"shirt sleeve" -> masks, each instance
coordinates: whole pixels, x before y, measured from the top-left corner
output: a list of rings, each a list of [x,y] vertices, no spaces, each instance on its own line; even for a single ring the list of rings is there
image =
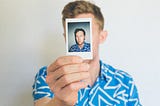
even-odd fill
[[[78,51],[76,47],[76,45],[72,45],[69,50],[69,52],[77,52]]]
[[[128,95],[126,99],[126,105],[124,106],[142,106],[140,103],[138,92],[138,91],[132,76],[128,74],[128,73],[121,70],[118,70],[116,74],[117,76],[116,77],[117,79],[121,79],[121,83],[122,81],[124,86],[125,85],[127,89],[126,90],[126,94]],[[121,77],[119,77],[120,74]]]
[[[44,68],[41,68],[37,74],[36,74],[33,86],[32,85],[33,90],[32,95],[34,99],[34,101],[35,101],[44,97],[46,97],[53,98],[53,94],[48,85],[46,82],[46,78],[47,72],[46,71],[47,67],[42,67]]]
[[[129,96],[127,104],[127,106],[142,106],[140,103],[139,96],[138,95],[138,91],[136,86],[132,78],[131,79],[129,82],[129,88],[130,86],[129,91]]]

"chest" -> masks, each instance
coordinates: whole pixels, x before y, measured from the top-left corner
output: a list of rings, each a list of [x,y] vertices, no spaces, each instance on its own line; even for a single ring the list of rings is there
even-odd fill
[[[114,82],[116,81],[112,82],[108,82],[101,80],[103,81],[96,82],[96,84],[91,88],[92,87],[88,87],[84,89],[79,90],[78,95],[78,105],[76,106],[115,106],[113,105],[118,106],[125,106],[127,102],[128,97],[128,93],[127,88],[124,87],[119,83]]]

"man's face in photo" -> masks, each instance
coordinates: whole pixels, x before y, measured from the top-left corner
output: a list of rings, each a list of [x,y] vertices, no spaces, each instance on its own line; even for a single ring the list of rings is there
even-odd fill
[[[82,31],[78,31],[76,34],[76,41],[78,45],[83,45],[85,38],[84,32]]]

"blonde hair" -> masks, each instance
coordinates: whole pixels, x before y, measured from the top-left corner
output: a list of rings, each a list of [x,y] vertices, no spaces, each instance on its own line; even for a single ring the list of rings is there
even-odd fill
[[[62,12],[62,18],[63,26],[65,26],[65,19],[68,18],[73,18],[78,15],[80,14],[87,13],[92,13],[90,14],[94,15],[95,18],[97,23],[98,23],[100,29],[103,30],[104,26],[104,18],[99,7],[92,3],[88,1],[80,0],[76,0],[78,1],[74,1],[67,4],[64,8]]]

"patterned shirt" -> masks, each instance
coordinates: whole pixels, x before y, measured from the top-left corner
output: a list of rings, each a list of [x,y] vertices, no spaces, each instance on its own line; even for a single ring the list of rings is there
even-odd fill
[[[76,44],[72,45],[70,49],[69,48],[69,52],[90,52],[90,44],[85,42],[84,41],[84,45],[82,49],[79,48],[78,44]]]
[[[78,92],[78,100],[75,106],[141,106],[138,95],[137,89],[135,85],[131,76],[125,72],[120,70],[115,69],[111,66],[103,63],[100,60],[100,67],[101,67],[99,76],[93,86],[89,86],[83,89],[80,89]],[[48,67],[44,67],[40,69],[35,78],[35,81],[33,85],[33,93],[34,101],[44,97],[48,97],[53,98],[54,96],[53,92],[52,92],[47,84],[45,79],[46,77],[46,68]]]

